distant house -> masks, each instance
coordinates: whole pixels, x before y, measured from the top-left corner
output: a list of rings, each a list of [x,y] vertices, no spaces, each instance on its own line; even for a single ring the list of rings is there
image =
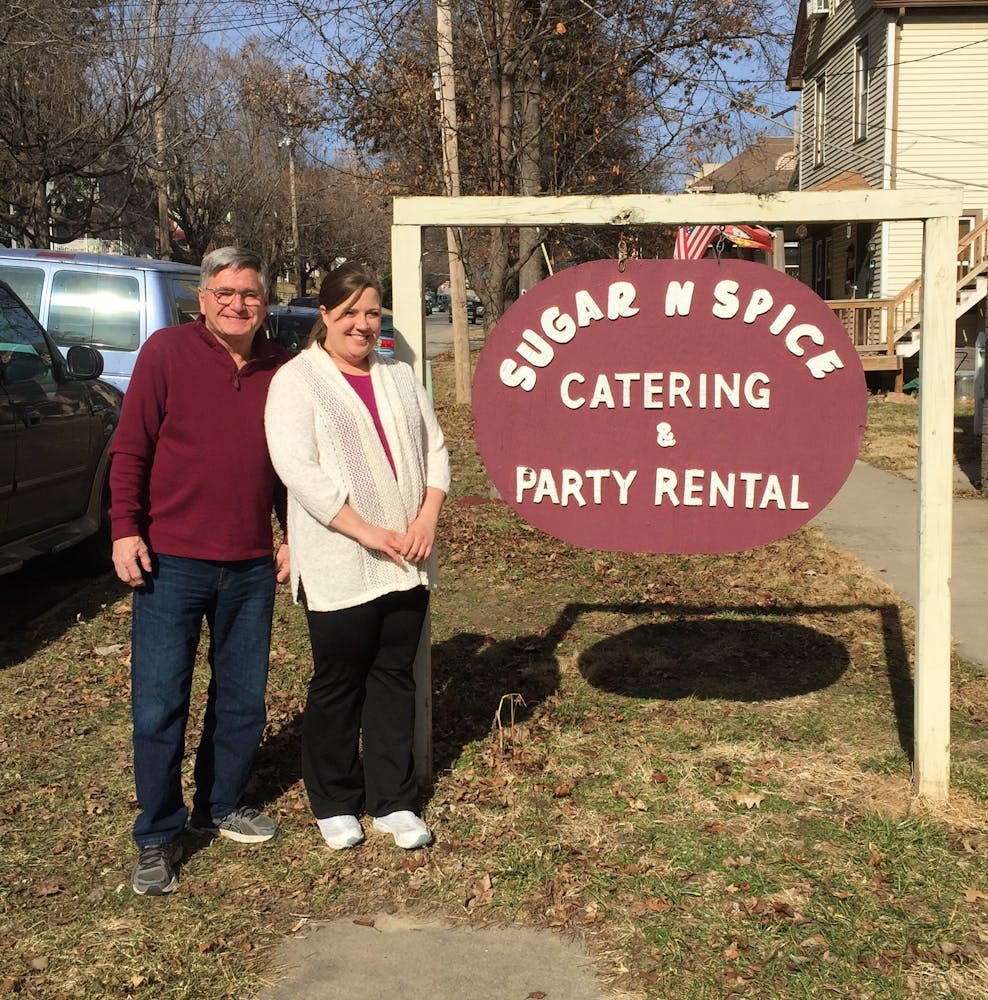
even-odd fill
[[[761,136],[748,148],[723,165],[707,165],[699,174],[686,184],[685,191],[692,193],[742,193],[763,194],[776,192],[788,189],[792,180],[798,154],[791,136]]]
[[[988,78],[988,0],[804,0],[797,14],[787,78],[788,89],[800,92],[799,191],[960,187],[964,193],[964,214],[958,235],[957,341],[960,365],[972,364],[962,353],[985,328],[985,300],[988,293],[988,156],[984,147],[988,110],[982,85]],[[920,223],[847,224],[797,227],[799,276],[835,307],[860,349],[866,368],[893,372],[901,379],[902,366],[919,351],[921,334],[919,327],[922,227]]]

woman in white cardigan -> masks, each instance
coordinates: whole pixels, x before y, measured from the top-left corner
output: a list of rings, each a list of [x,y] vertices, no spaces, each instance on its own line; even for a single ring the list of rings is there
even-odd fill
[[[305,606],[314,663],[303,724],[302,770],[309,801],[326,844],[337,849],[355,846],[365,837],[358,817],[365,810],[376,829],[392,834],[397,845],[407,849],[430,843],[431,833],[418,814],[413,749],[415,691],[413,665],[428,604],[428,591],[436,582],[435,534],[440,510],[449,486],[449,464],[444,438],[423,387],[407,364],[378,357],[373,350],[380,332],[381,288],[376,276],[362,265],[346,264],[328,273],[318,293],[322,320],[308,347],[278,372],[270,385],[265,416],[268,444],[274,466],[288,490],[288,529],[293,594]]]

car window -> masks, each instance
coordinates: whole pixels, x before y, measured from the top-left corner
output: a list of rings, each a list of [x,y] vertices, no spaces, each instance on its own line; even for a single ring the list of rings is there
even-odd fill
[[[32,318],[6,290],[0,288],[0,366],[4,382],[9,384],[50,378],[52,374],[52,359],[48,345],[41,330]]]
[[[194,321],[199,315],[199,305],[197,279],[191,276],[177,276],[172,279],[172,293],[177,307],[179,324]]]
[[[44,271],[40,268],[13,266],[0,263],[0,279],[6,282],[28,307],[37,319],[40,315],[40,311],[44,279]]]
[[[54,273],[48,317],[48,331],[56,342],[63,345],[84,344],[116,350],[132,351],[138,349],[140,341],[140,292],[137,277],[99,272],[68,270],[62,269]]]

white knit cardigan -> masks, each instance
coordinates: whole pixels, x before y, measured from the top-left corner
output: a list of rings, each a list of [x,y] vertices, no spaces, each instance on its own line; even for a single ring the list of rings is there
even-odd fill
[[[378,411],[396,468],[392,470],[369,411],[322,347],[315,343],[278,370],[269,387],[265,415],[267,441],[273,465],[288,491],[288,535],[293,595],[297,601],[301,578],[308,608],[314,611],[328,611],[357,606],[387,593],[437,584],[436,550],[424,563],[400,566],[329,526],[346,501],[368,522],[403,532],[420,510],[427,486],[448,492],[451,477],[444,438],[425,391],[408,364],[371,355],[370,376]]]

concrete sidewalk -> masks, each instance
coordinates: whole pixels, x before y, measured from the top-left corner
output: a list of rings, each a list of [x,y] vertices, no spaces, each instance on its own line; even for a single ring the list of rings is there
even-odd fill
[[[256,1000],[525,1000],[530,997],[544,997],[548,1000],[620,1000],[619,994],[602,992],[584,948],[557,933],[520,927],[474,929],[380,914],[371,920],[345,918],[314,926],[309,932],[285,941],[274,957],[277,983],[257,994]]]
[[[891,585],[914,608],[918,598],[918,484],[857,461],[848,481],[832,502],[813,522],[836,546],[850,551]],[[952,618],[951,627],[958,655],[985,666],[988,662],[988,500],[976,496],[954,498],[951,591]],[[971,490],[974,473],[955,468],[955,485]]]
[[[621,1000],[598,983],[584,948],[559,934],[527,928],[466,928],[379,914],[371,920],[345,918],[318,925],[283,943],[276,954],[272,974],[277,983],[260,992],[255,1000],[338,1000],[525,1000],[531,996],[553,1000]],[[813,522],[839,547],[853,553],[915,607],[917,592],[918,485],[858,462],[837,498]],[[958,652],[968,660],[988,663],[988,499],[955,498],[953,520],[952,628]],[[958,485],[970,488],[972,480],[959,469],[954,473]]]

